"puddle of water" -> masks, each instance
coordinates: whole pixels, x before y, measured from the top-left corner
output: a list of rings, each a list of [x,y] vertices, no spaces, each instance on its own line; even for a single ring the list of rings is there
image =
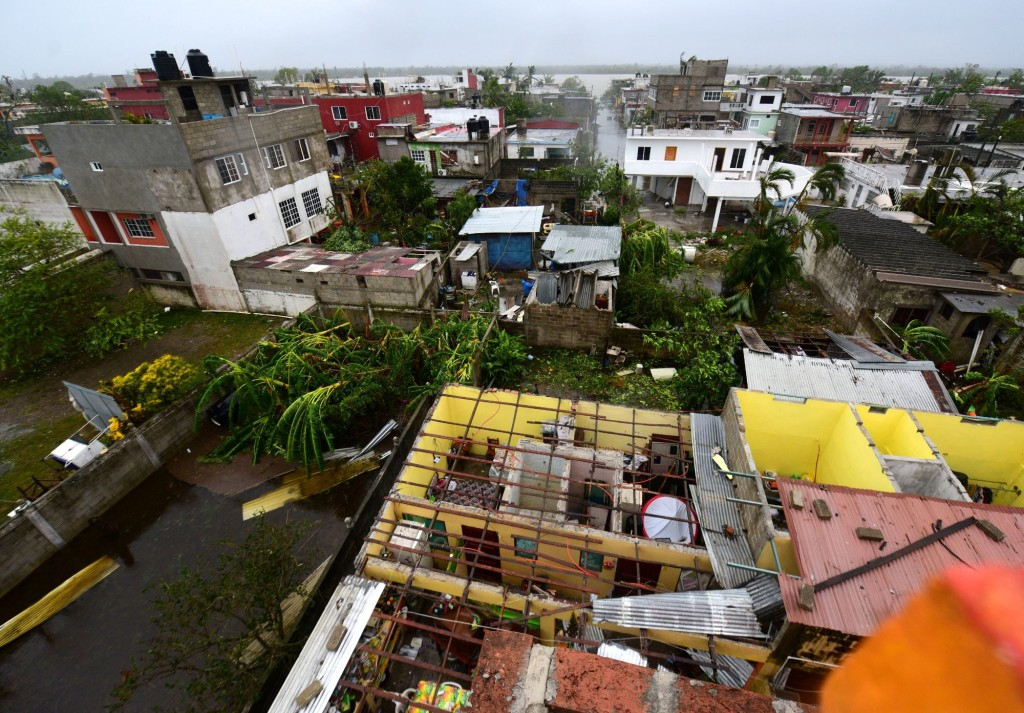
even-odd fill
[[[148,585],[174,578],[182,565],[195,565],[201,557],[215,558],[219,542],[242,540],[252,525],[241,520],[241,503],[274,487],[268,482],[236,495],[222,495],[182,482],[162,468],[103,516],[101,527],[90,527],[0,602],[0,622],[8,619],[74,573],[102,555],[111,555],[120,565],[119,569],[47,622],[0,651],[0,709],[28,713],[48,711],[101,711],[110,701],[109,694],[133,659],[141,655],[153,630],[150,620],[150,594],[144,591]],[[368,474],[329,492],[287,506],[266,516],[274,523],[307,519],[316,523],[313,540],[325,557],[339,547],[346,530],[342,519],[355,513],[372,476]],[[144,711],[156,704],[173,707],[172,694],[161,683],[138,691],[127,711]]]

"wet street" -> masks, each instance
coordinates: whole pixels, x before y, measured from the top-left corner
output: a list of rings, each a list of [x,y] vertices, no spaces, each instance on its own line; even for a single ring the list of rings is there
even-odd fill
[[[90,527],[0,602],[0,621],[5,621],[77,571],[105,554],[120,564],[118,569],[50,620],[0,650],[0,710],[20,713],[100,711],[110,702],[109,693],[121,681],[122,673],[144,650],[151,631],[149,586],[176,576],[182,565],[194,565],[200,557],[215,558],[221,542],[242,540],[251,527],[241,517],[241,503],[271,490],[277,482],[266,479],[281,472],[282,464],[266,464],[253,470],[244,453],[231,468],[244,474],[256,472],[260,482],[254,485],[243,477],[228,477],[226,487],[207,488],[193,483],[202,481],[205,467],[187,465],[210,440],[209,435],[190,445],[193,455],[185,454],[154,474],[102,517],[105,531]],[[286,506],[267,515],[272,523],[300,520],[315,521],[313,541],[322,554],[317,562],[336,550],[345,534],[344,518],[354,514],[373,475],[368,473],[328,492]],[[126,710],[143,712],[158,703],[173,709],[169,691],[159,683],[147,689],[140,689]],[[171,469],[192,483],[171,475]]]
[[[598,125],[596,142],[597,150],[607,159],[617,163],[621,167],[624,162],[625,142],[625,129],[620,127],[613,111],[603,106],[599,110],[597,118]]]

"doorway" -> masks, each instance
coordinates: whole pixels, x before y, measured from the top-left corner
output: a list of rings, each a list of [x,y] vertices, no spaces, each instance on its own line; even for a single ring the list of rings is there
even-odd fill
[[[726,150],[724,147],[714,148],[714,171],[720,171],[723,169]]]
[[[501,558],[496,531],[463,526],[462,531],[465,538],[470,538],[464,544],[464,553],[463,560],[470,572],[470,578],[501,584],[502,578],[500,571]]]
[[[662,565],[655,563],[621,558],[617,561],[615,573],[615,584],[611,596],[616,597],[649,594],[651,589],[640,589],[629,585],[638,583],[650,588],[657,587]]]

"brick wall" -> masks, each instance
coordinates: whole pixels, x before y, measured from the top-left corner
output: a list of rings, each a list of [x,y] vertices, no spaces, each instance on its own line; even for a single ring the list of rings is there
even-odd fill
[[[157,468],[147,452],[146,444],[160,462],[183,446],[193,435],[193,419],[196,395],[192,394],[144,424],[86,467],[79,470],[35,501],[32,507],[58,534],[65,542],[69,542],[87,527],[90,518],[99,516],[151,475]],[[4,566],[0,572],[0,596],[6,594],[58,550],[23,513],[0,528],[0,549],[4,554]]]
[[[604,350],[614,323],[614,316],[612,312],[594,309],[581,309],[574,307],[561,307],[557,305],[542,305],[534,303],[527,307],[524,320],[526,341],[530,346],[576,349],[591,349]]]

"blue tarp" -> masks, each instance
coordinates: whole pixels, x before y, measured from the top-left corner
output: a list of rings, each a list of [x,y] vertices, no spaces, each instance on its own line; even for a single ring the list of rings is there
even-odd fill
[[[526,191],[527,179],[518,179],[516,186],[516,206],[527,206],[527,195]]]

